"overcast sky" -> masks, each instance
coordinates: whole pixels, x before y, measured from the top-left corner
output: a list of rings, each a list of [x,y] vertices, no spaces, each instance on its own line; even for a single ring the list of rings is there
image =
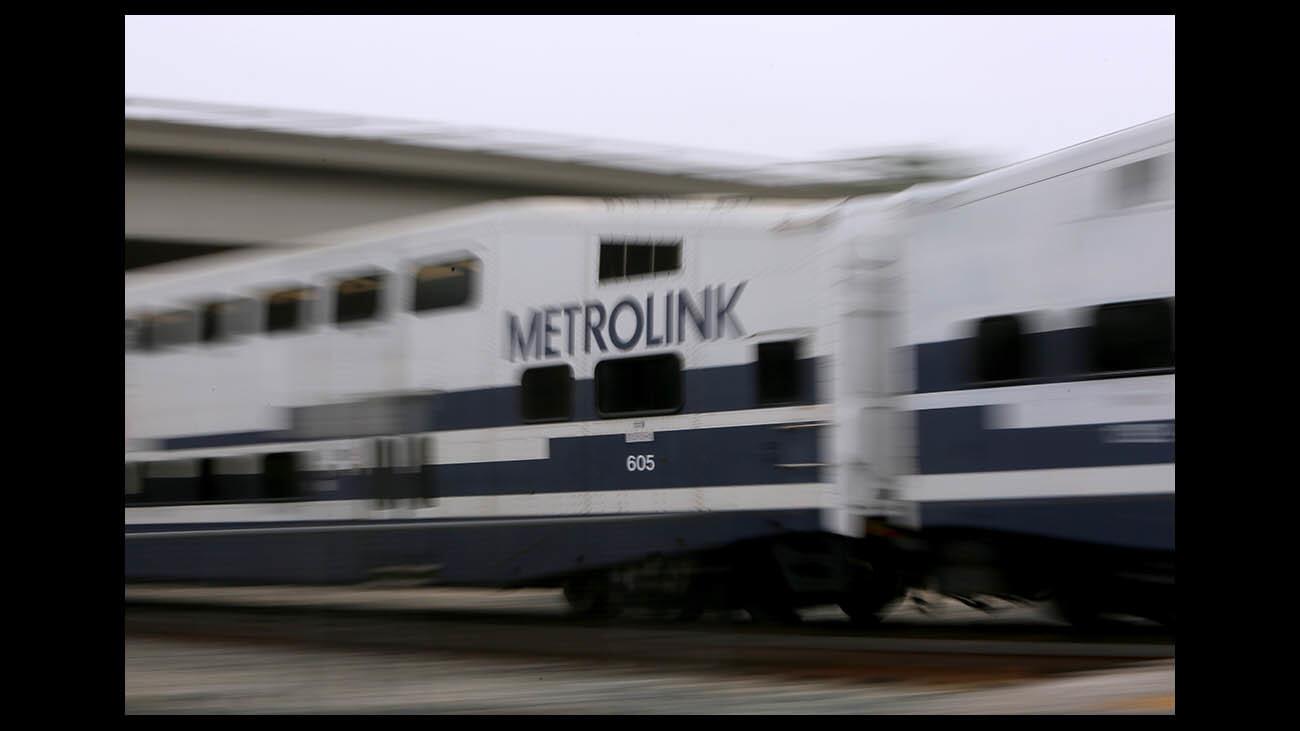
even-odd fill
[[[1172,113],[1174,109],[1174,20],[1172,16],[898,17],[136,17],[125,20],[125,90],[127,95],[381,116],[636,141],[804,160],[905,146],[935,146],[985,155],[1002,163],[1022,159]]]

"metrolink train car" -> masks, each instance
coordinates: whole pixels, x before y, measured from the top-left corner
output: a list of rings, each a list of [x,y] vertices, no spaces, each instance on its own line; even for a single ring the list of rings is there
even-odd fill
[[[282,582],[353,582],[386,575],[415,575],[446,584],[511,586],[564,584],[575,604],[600,610],[618,596],[704,600],[710,591],[750,604],[788,568],[806,580],[791,591],[836,599],[846,582],[825,572],[844,565],[840,540],[863,486],[838,485],[828,460],[833,374],[827,366],[840,338],[840,246],[796,220],[806,207],[640,201],[540,200],[493,204],[362,231],[325,248],[177,271],[128,284],[126,570],[128,579]]]
[[[905,196],[899,330],[909,380],[896,403],[913,441],[909,459],[889,497],[899,509],[894,522],[922,539],[913,578],[948,594],[978,601],[979,595],[1053,596],[1070,621],[1089,624],[1106,612],[1136,614],[1174,624],[1174,120],[1171,116],[966,181],[914,189]]]
[[[711,607],[742,608],[756,616],[791,619],[799,606],[834,602],[865,623],[910,586],[927,586],[977,604],[980,596],[1055,597],[1081,622],[1134,595],[1157,597],[1132,611],[1172,618],[1172,460],[1172,117],[961,183],[835,204],[540,199],[489,204],[340,234],[331,245],[127,278],[125,575],[131,580],[341,584],[398,575],[446,585],[561,586],[576,610],[605,613],[627,603],[671,608],[689,616]]]

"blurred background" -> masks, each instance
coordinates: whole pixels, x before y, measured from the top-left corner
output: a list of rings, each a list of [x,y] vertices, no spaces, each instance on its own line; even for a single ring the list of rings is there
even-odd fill
[[[641,196],[743,195],[756,197],[831,198],[902,189],[917,182],[964,176],[1039,155],[1159,117],[1174,111],[1174,21],[1172,16],[926,17],[286,17],[132,16],[125,18],[125,95],[126,270],[237,248],[295,246],[323,232],[490,200],[532,195]]]
[[[227,253],[307,249],[331,241],[333,232],[496,200],[538,196],[781,199],[829,202],[977,175],[1174,113],[1174,16],[742,16],[421,16],[126,16],[124,268],[127,282]],[[560,591],[428,590],[396,578],[360,588],[127,585],[125,709],[127,713],[1173,713],[1173,634],[1141,620],[1081,639],[1056,614],[1020,602],[977,605],[917,590],[889,611],[885,631],[844,633],[845,616],[836,609],[801,610],[798,627],[758,627],[722,613],[687,629],[638,613],[617,622],[572,622]]]

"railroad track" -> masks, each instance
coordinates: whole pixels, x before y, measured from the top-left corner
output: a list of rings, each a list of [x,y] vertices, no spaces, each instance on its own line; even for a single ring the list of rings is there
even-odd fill
[[[127,591],[125,633],[133,637],[165,637],[202,641],[308,646],[409,653],[446,652],[470,655],[557,658],[587,661],[752,672],[868,681],[991,682],[1101,669],[1174,657],[1174,639],[1145,627],[1117,629],[1103,635],[1081,636],[1041,623],[986,625],[957,622],[889,622],[870,631],[856,630],[843,621],[815,617],[797,626],[770,626],[716,617],[687,625],[634,615],[610,621],[579,620],[544,608],[475,608],[355,605],[301,601],[293,605],[207,595],[134,595]]]

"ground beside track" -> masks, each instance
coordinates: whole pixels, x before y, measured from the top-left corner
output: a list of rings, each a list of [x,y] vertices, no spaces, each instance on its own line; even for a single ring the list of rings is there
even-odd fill
[[[1062,625],[1040,607],[1006,607],[989,615],[955,603],[934,601],[922,611],[913,603],[899,605],[878,632],[849,631],[835,608],[808,609],[799,628],[761,627],[721,616],[683,627],[635,616],[611,623],[586,624],[568,619],[557,592],[366,588],[131,586],[127,588],[126,711],[131,713],[894,713],[1172,713],[1173,709],[1173,640],[1140,622],[1115,631],[1117,636],[1084,638],[1064,635]]]

